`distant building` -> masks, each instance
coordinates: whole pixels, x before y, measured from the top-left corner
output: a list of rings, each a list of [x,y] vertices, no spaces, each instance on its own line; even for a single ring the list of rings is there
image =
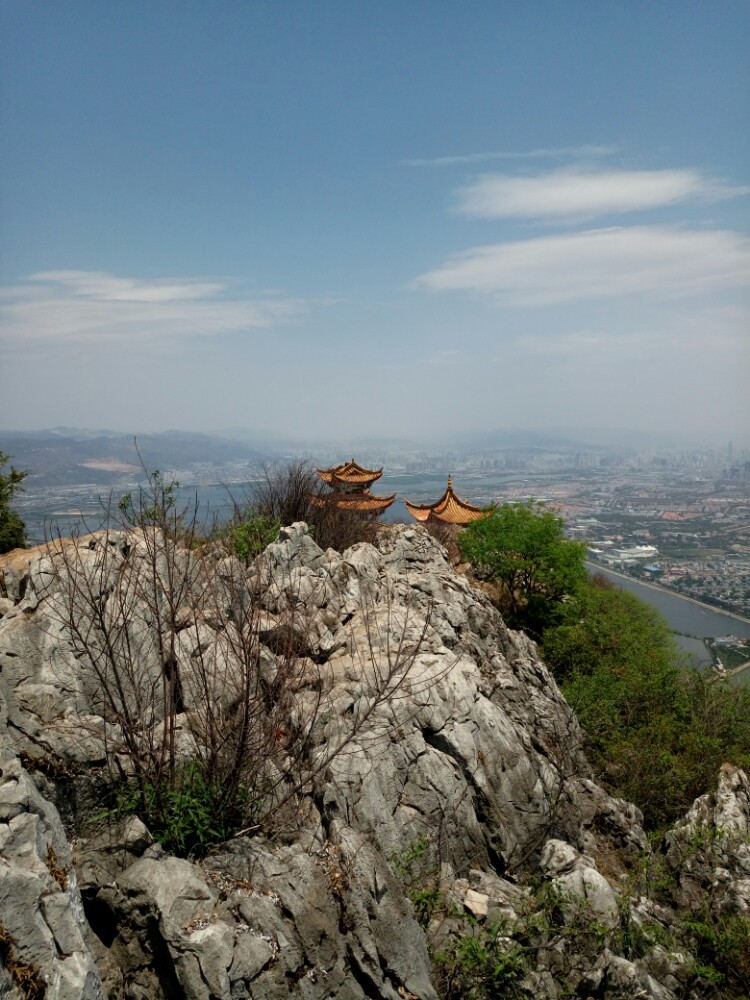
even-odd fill
[[[326,469],[317,469],[318,476],[331,488],[331,493],[321,496],[312,496],[312,501],[318,506],[330,505],[362,515],[378,515],[392,505],[395,499],[395,494],[388,496],[375,496],[370,493],[371,485],[382,476],[382,470],[373,470],[359,466],[352,457],[350,462]]]
[[[415,520],[424,523],[438,523],[459,526],[463,526],[487,516],[487,512],[478,506],[470,504],[464,501],[454,492],[451,477],[449,476],[446,490],[442,497],[434,504],[415,504],[405,499],[406,508]]]
[[[586,528],[579,526],[574,526],[567,529],[566,533],[569,538],[576,540],[586,539],[589,533]]]
[[[606,552],[601,550],[597,556],[602,561],[611,565],[618,565],[622,566],[635,564],[645,560],[653,559],[659,555],[657,547],[650,545],[636,545],[617,548],[612,548]]]

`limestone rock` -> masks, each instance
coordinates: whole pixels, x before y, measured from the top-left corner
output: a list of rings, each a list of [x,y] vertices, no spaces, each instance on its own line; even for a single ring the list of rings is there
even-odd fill
[[[75,872],[66,838],[55,808],[43,799],[17,758],[2,756],[0,760],[0,924],[6,948],[12,948],[16,965],[24,966],[32,981],[36,981],[40,990],[45,983],[47,1000],[104,1000],[102,984],[94,959],[85,941],[87,930]],[[9,979],[13,982],[13,973],[8,967]]]
[[[704,900],[706,891],[710,889],[711,906],[715,913],[736,913],[750,915],[750,781],[743,771],[726,763],[721,769],[717,790],[697,799],[683,820],[676,824],[667,836],[668,850],[667,857],[679,880],[681,903],[697,909]]]
[[[38,966],[54,999],[103,997],[102,977],[115,1000],[229,1000],[437,998],[436,973],[410,898],[432,893],[431,943],[449,948],[466,936],[498,935],[509,952],[517,934],[527,964],[516,986],[541,1000],[556,1000],[562,987],[599,998],[689,996],[691,959],[672,950],[669,926],[710,890],[716,914],[750,913],[750,786],[743,773],[726,766],[715,794],[701,797],[668,837],[668,856],[681,896],[671,908],[629,892],[629,874],[648,845],[636,807],[610,796],[591,779],[577,722],[529,638],[507,628],[490,600],[450,567],[444,549],[420,527],[392,526],[372,545],[359,543],[342,554],[320,550],[304,524],[294,524],[247,567],[215,544],[198,553],[170,546],[156,551],[153,530],[102,533],[0,557],[0,908],[21,960]],[[240,836],[209,852],[201,864],[169,857],[134,816],[81,831],[79,805],[94,802],[107,782],[132,774],[121,707],[135,715],[137,739],[158,747],[175,722],[175,761],[179,767],[203,750],[200,706],[209,698],[224,719],[242,703],[233,680],[249,668],[260,691],[282,693],[289,710],[282,727],[305,736],[309,778],[291,792],[273,838]],[[86,651],[65,626],[86,612],[64,574],[88,574],[86,599],[117,623],[118,642],[137,653],[116,699],[103,690],[95,643]],[[620,912],[643,934],[637,958],[622,943]],[[58,812],[40,792],[55,800],[76,837],[71,851]],[[166,679],[176,691],[168,711],[156,696]],[[160,582],[144,604],[138,594],[150,574]],[[166,656],[154,622],[171,622]],[[285,764],[275,759],[259,765],[283,776]],[[171,573],[178,589],[168,596],[162,583]],[[0,969],[0,993],[13,987]]]

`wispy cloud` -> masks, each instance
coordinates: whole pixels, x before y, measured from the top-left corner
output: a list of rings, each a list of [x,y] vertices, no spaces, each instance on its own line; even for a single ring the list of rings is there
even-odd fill
[[[750,187],[734,187],[708,177],[694,169],[650,170],[587,170],[567,168],[532,176],[517,176],[505,174],[486,174],[459,190],[457,209],[460,213],[477,218],[578,219],[657,208],[690,201],[712,202],[749,193]]]
[[[436,351],[423,359],[426,364],[434,366],[452,366],[461,362],[464,358],[464,351],[456,349],[442,349]]]
[[[750,239],[732,231],[639,226],[626,228],[608,228],[477,247],[450,258],[440,267],[421,276],[415,284],[436,291],[463,290],[495,294],[510,305],[531,306],[637,294],[658,297],[685,297],[750,283]]]
[[[581,330],[556,334],[527,335],[517,338],[516,343],[524,352],[535,355],[562,359],[566,358],[577,361],[586,358],[605,358],[610,362],[614,357],[623,358],[645,359],[654,353],[655,346],[663,337],[657,338],[650,334],[637,333],[631,334],[619,334],[609,331]]]
[[[229,282],[203,279],[171,279],[143,280],[120,277],[106,272],[73,270],[38,272],[17,285],[0,289],[0,339],[18,347],[34,342],[65,343],[96,342],[150,342],[242,332],[288,322],[306,308],[300,301],[271,295],[231,296]]]
[[[220,282],[192,279],[162,280],[141,280],[119,277],[108,272],[73,270],[58,270],[34,273],[28,277],[30,282],[57,285],[67,289],[72,295],[102,301],[153,302],[169,302],[202,299],[214,296],[224,290],[225,284]]]
[[[513,161],[569,158],[584,159],[592,159],[611,155],[616,151],[615,147],[607,146],[585,145],[573,147],[542,148],[524,152],[502,151],[491,151],[441,156],[432,158],[415,158],[402,161],[402,165],[410,167],[437,167],[472,164],[493,161]]]

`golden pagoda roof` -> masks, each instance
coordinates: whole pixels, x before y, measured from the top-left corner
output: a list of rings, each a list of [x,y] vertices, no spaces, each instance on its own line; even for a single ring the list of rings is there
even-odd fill
[[[337,484],[360,485],[368,485],[379,479],[382,475],[382,469],[376,470],[363,467],[352,460],[327,469],[317,469],[318,475],[327,483],[333,486]]]
[[[448,524],[459,525],[465,525],[488,515],[481,507],[463,501],[453,490],[452,480],[449,475],[446,492],[435,504],[415,504],[405,499],[405,504],[409,513],[419,522],[437,521]]]
[[[318,507],[324,507],[331,504],[340,509],[344,509],[357,513],[374,513],[384,511],[394,503],[396,493],[389,496],[374,496],[366,490],[345,494],[333,492],[326,495],[311,495],[311,502]]]

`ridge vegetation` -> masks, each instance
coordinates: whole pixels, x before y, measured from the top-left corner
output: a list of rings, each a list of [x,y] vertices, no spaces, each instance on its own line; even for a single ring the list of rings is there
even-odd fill
[[[11,465],[9,473],[2,473],[3,469],[10,460],[9,456],[0,450],[0,554],[26,545],[26,529],[23,521],[20,516],[11,506],[14,496],[23,488],[22,484],[28,473],[24,470],[19,470]]]
[[[584,565],[585,545],[565,539],[562,519],[534,500],[526,504],[504,505],[466,528],[458,538],[463,557],[471,562],[474,575],[495,585],[497,602],[508,624],[522,629],[540,643],[541,653],[579,719],[586,738],[585,749],[599,781],[613,794],[633,802],[643,811],[647,830],[661,831],[689,808],[696,797],[709,790],[723,761],[745,768],[750,764],[750,692],[698,672],[678,650],[668,626],[655,610],[630,594],[613,587],[602,575],[589,579]]]

